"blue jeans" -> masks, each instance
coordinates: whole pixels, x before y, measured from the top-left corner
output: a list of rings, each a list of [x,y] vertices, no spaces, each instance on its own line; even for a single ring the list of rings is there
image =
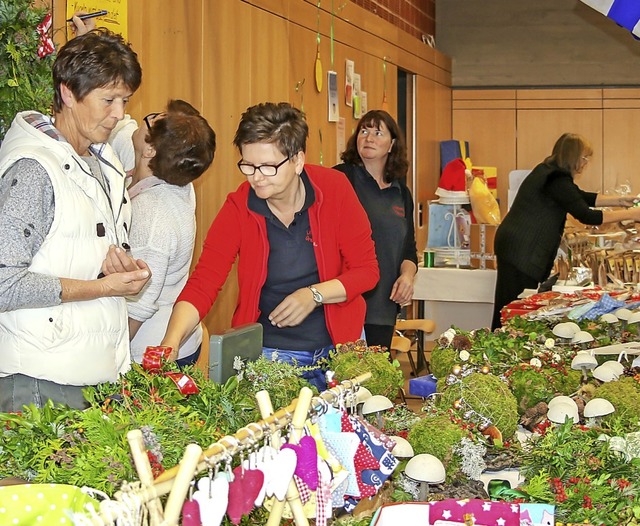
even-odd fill
[[[316,366],[321,359],[327,359],[329,356],[329,352],[333,350],[335,346],[328,346],[312,351],[297,351],[263,347],[262,354],[266,359],[271,360],[274,353],[277,353],[277,360],[299,366]],[[302,372],[301,376],[321,392],[327,389],[324,367],[318,367],[317,369]]]

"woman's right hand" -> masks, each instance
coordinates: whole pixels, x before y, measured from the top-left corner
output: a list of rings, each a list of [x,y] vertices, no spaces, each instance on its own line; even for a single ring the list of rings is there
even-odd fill
[[[76,37],[77,36],[83,35],[96,28],[96,18],[89,18],[85,20],[80,19],[78,15],[87,14],[87,11],[79,11],[74,13],[72,17],[72,22],[68,23],[72,26],[72,29],[75,33]]]

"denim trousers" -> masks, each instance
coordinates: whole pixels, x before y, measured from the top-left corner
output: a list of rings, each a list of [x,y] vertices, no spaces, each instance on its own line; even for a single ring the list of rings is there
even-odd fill
[[[326,347],[310,351],[305,351],[285,350],[273,348],[263,347],[262,354],[267,360],[273,360],[273,354],[275,353],[278,361],[284,362],[299,366],[316,366],[320,360],[329,358],[329,353],[334,349],[334,345]],[[301,376],[321,392],[327,389],[324,367],[319,367],[310,371],[304,371]]]

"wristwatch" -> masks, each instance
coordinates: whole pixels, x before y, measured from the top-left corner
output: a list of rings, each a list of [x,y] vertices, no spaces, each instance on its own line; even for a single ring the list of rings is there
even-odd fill
[[[322,305],[324,299],[322,294],[313,286],[308,286],[308,287],[311,291],[313,295],[313,299],[316,304],[316,307]]]

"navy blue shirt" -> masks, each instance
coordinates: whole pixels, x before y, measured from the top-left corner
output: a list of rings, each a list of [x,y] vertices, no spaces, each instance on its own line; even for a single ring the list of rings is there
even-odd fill
[[[417,257],[413,218],[413,203],[410,192],[402,181],[393,181],[388,188],[381,189],[376,181],[363,166],[348,164],[341,164],[333,168],[345,173],[351,182],[360,201],[368,216],[371,226],[375,249],[380,271],[380,279],[375,288],[363,294],[367,304],[367,310],[365,323],[377,325],[395,325],[395,321],[400,308],[397,303],[389,299],[393,285],[399,276],[401,264],[405,260],[413,261],[417,266]]]
[[[301,176],[305,189],[305,202],[301,210],[295,213],[293,221],[288,228],[275,216],[268,206],[266,200],[258,198],[252,188],[249,194],[248,205],[249,209],[265,217],[269,247],[267,278],[261,290],[259,303],[260,315],[258,321],[263,327],[263,346],[285,350],[310,351],[333,345],[328,332],[323,308],[317,307],[299,326],[279,328],[271,324],[268,318],[269,314],[290,294],[301,288],[320,282],[319,274],[312,243],[308,209],[315,201],[315,193],[307,174],[303,171]]]

